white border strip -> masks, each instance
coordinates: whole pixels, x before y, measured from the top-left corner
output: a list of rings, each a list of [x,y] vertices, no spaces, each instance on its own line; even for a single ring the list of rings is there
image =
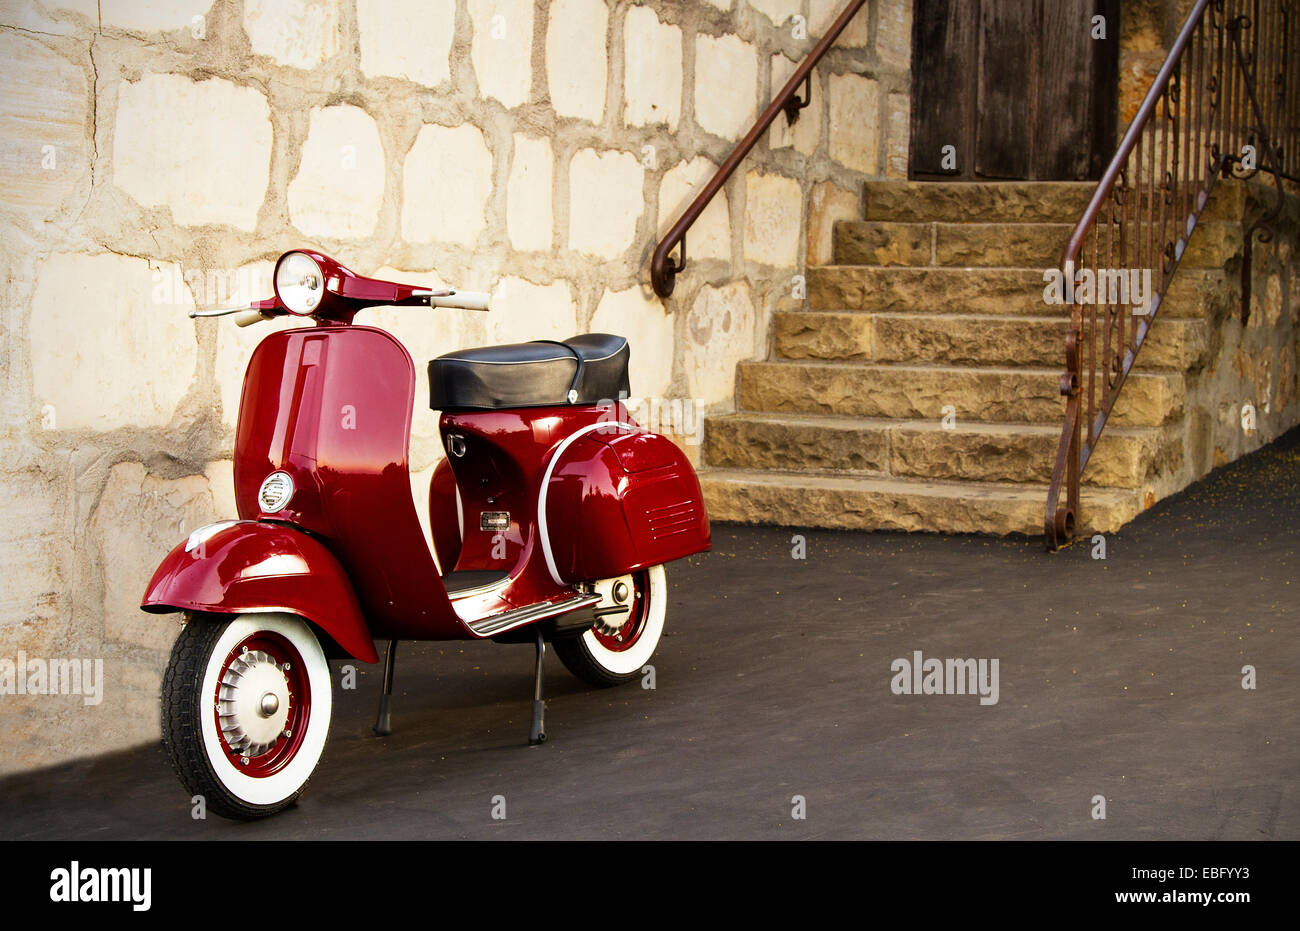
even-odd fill
[[[551,476],[563,453],[575,440],[588,433],[598,429],[618,427],[626,428],[629,433],[640,432],[640,428],[632,424],[621,422],[605,421],[589,425],[575,432],[564,439],[555,450],[542,477],[537,508],[537,519],[543,553],[549,573],[556,584],[562,585],[566,584],[559,575],[550,545],[546,516],[546,507],[547,493]]]

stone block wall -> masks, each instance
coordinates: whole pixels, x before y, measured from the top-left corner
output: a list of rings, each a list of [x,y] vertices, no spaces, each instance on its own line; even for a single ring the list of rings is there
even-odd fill
[[[1177,455],[1162,467],[1156,495],[1161,498],[1274,440],[1300,423],[1300,274],[1300,187],[1286,182],[1280,213],[1268,223],[1268,239],[1254,234],[1249,274],[1250,290],[1248,319],[1242,321],[1243,258],[1236,256],[1225,267],[1224,286],[1206,289],[1207,340],[1201,363],[1188,372],[1184,416],[1174,427],[1180,441],[1173,447]],[[1279,203],[1272,177],[1260,174],[1249,181],[1219,181],[1214,197],[1242,204],[1243,232],[1258,218],[1270,215]]]
[[[846,0],[550,0],[0,0],[0,379],[4,384],[0,460],[0,680],[5,657],[102,659],[102,701],[88,705],[80,695],[0,695],[0,773],[158,739],[157,688],[177,624],[138,612],[137,599],[157,560],[192,528],[233,513],[230,457],[242,372],[252,348],[276,323],[240,330],[227,321],[190,321],[188,310],[266,297],[275,256],[311,244],[361,273],[494,292],[493,313],[377,310],[358,318],[390,328],[409,348],[419,370],[411,460],[418,507],[440,450],[434,416],[424,409],[423,360],[461,346],[612,330],[631,338],[634,394],[691,401],[691,418],[650,424],[679,435],[688,451],[703,412],[731,408],[736,361],[764,357],[772,309],[793,298],[803,264],[827,260],[833,219],[857,216],[861,180],[906,174],[911,2],[871,0],[814,76],[812,104],[792,127],[781,118],[688,237],[690,267],[667,303],[649,292],[647,267],[656,234],[665,231],[840,10]]]

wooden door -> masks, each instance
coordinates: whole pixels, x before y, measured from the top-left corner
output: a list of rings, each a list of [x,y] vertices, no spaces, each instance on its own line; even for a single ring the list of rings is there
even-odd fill
[[[1117,0],[915,0],[913,22],[910,176],[919,179],[980,180],[1080,180],[1097,178],[1114,151],[1115,135],[1119,21]],[[1105,18],[1100,31],[1095,16]]]

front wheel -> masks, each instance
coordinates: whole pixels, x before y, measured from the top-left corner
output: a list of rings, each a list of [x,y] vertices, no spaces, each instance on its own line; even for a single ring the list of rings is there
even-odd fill
[[[173,649],[162,687],[162,738],[181,781],[192,795],[203,796],[207,808],[225,817],[249,820],[273,814],[291,805],[303,791],[324,750],[332,711],[332,686],[329,666],[317,637],[306,622],[289,614],[239,615],[228,621],[191,620],[183,629]]]
[[[602,580],[594,586],[604,597],[597,608],[628,605],[627,612],[604,614],[593,627],[577,637],[555,640],[553,650],[572,674],[589,684],[599,687],[619,685],[636,679],[655,651],[663,632],[666,610],[666,584],[664,567],[660,565],[617,578]]]

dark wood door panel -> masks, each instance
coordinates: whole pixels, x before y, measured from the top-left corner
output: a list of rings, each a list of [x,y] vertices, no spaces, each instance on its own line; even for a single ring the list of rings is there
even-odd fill
[[[992,179],[1025,179],[1031,177],[1031,150],[1033,138],[1037,65],[1034,40],[1037,29],[1037,4],[1020,0],[983,0],[979,3],[980,17],[974,122],[976,127],[974,170],[978,177]]]
[[[1047,179],[1080,179],[1088,177],[1094,145],[1091,116],[1097,78],[1095,66],[1095,41],[1091,36],[1092,3],[1047,2],[1043,5],[1040,44],[1044,66],[1037,75],[1037,108],[1039,112],[1035,124],[1033,177]],[[1079,63],[1073,67],[1058,67],[1051,63]]]
[[[1116,0],[915,0],[913,26],[913,90],[909,174],[916,178],[968,180],[1078,180],[1097,177],[1114,147],[1119,24]],[[1093,16],[1106,16],[1105,39],[1093,38]],[[943,164],[944,146],[955,147],[955,165]]]
[[[910,159],[913,172],[940,174],[951,173],[942,165],[946,146],[953,146],[959,164],[968,158],[972,147],[973,126],[968,120],[974,114],[963,90],[973,69],[978,33],[978,5],[965,0],[917,0],[917,9],[925,15],[914,16],[913,48],[943,49],[946,54],[927,56],[924,67],[913,69],[913,101],[923,101],[924,105],[911,107],[911,126]]]

